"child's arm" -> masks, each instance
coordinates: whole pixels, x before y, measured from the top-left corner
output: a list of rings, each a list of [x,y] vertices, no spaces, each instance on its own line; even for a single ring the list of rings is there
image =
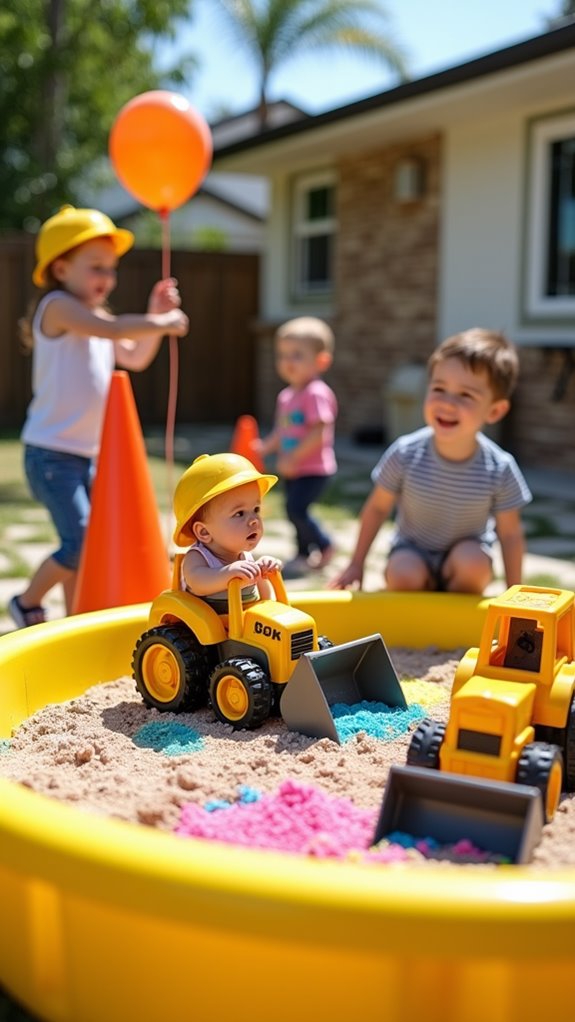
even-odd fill
[[[253,447],[255,452],[261,455],[261,457],[265,457],[269,454],[276,453],[279,448],[279,431],[275,427],[267,437],[254,441]]]
[[[83,336],[93,336],[118,341],[128,338],[132,341],[139,341],[152,335],[159,340],[164,335],[170,332],[182,337],[188,332],[189,326],[187,317],[181,310],[176,308],[164,313],[128,314],[114,316],[102,309],[92,310],[72,295],[62,294],[52,300],[47,306],[42,319],[42,329],[47,336],[55,338],[67,332],[71,332]]]
[[[299,462],[306,457],[317,448],[321,446],[324,432],[327,428],[327,424],[323,422],[319,421],[309,427],[308,431],[297,446],[287,452],[282,453],[278,458],[277,467],[279,474],[285,478],[291,478],[297,475],[298,467]]]
[[[261,569],[255,561],[244,559],[235,561],[220,568],[208,567],[202,555],[191,549],[185,556],[182,565],[183,577],[190,591],[199,596],[208,596],[226,590],[230,579],[237,578],[247,582],[261,579]]]
[[[396,500],[396,495],[380,486],[375,486],[363,507],[360,518],[360,528],[355,550],[349,565],[327,585],[329,589],[344,589],[358,582],[361,588],[365,560],[373,542],[383,523],[390,515]]]
[[[145,337],[141,337],[138,341],[123,338],[115,342],[116,362],[119,367],[136,371],[141,371],[149,366],[157,354],[164,334],[155,332]],[[179,309],[181,301],[175,278],[167,278],[157,282],[151,291],[148,302],[147,313],[153,316],[165,314]]]
[[[508,587],[522,582],[522,565],[525,546],[524,537],[520,513],[518,509],[500,512],[496,515],[495,522],[496,531],[500,544],[505,573],[506,583]]]

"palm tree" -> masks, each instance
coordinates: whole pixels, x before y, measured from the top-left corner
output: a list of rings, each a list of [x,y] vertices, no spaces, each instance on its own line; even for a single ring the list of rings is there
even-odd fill
[[[260,96],[260,127],[265,128],[267,120],[269,79],[279,66],[291,58],[311,49],[342,47],[380,59],[402,79],[407,76],[401,50],[387,38],[383,30],[386,15],[378,0],[217,0],[229,20],[239,42],[247,48],[258,65]]]
[[[556,15],[546,19],[546,22],[549,29],[560,27],[569,23],[575,16],[575,0],[561,0],[558,11]]]

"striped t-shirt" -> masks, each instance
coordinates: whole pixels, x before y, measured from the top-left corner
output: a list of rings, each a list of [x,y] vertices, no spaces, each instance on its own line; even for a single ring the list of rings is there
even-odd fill
[[[497,513],[522,507],[531,501],[532,497],[526,482],[514,458],[482,433],[477,434],[477,449],[472,457],[462,462],[451,461],[443,458],[436,451],[431,427],[424,427],[412,433],[399,437],[385,452],[372,472],[372,482],[397,495],[395,542],[407,540],[428,551],[447,551],[459,540],[474,538],[483,543],[491,543],[495,540],[494,517]]]

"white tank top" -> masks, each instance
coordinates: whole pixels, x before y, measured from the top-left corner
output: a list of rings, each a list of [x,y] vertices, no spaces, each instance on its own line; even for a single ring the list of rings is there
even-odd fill
[[[32,382],[33,396],[21,436],[24,443],[91,458],[98,454],[106,401],[115,364],[115,348],[112,340],[67,333],[55,338],[48,338],[41,330],[42,317],[49,302],[63,293],[54,290],[40,300],[32,325],[34,340]]]

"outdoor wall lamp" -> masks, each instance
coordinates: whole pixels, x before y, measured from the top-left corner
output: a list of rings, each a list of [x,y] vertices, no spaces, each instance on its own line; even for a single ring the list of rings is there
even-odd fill
[[[397,203],[407,203],[417,201],[423,197],[425,190],[425,166],[423,160],[417,157],[409,157],[400,158],[395,167],[393,181],[393,194]]]

